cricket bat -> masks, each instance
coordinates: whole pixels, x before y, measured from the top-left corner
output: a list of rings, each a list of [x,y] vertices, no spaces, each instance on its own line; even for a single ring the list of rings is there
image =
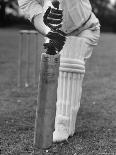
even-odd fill
[[[44,53],[42,53],[41,57],[40,70],[39,81],[38,96],[36,113],[35,126],[34,145],[35,148],[43,149],[47,149],[48,148],[52,145],[53,139],[53,134],[55,127],[56,106],[57,98],[58,77],[59,74],[60,54],[51,55],[50,53],[51,51]],[[54,52],[56,53],[55,50]],[[48,52],[49,54],[46,53]]]

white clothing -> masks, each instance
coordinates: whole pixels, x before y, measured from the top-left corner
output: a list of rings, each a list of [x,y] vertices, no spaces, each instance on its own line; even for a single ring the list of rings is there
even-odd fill
[[[73,136],[75,132],[75,126],[77,117],[78,109],[79,111],[81,97],[82,91],[82,84],[85,72],[85,64],[87,59],[91,56],[93,49],[94,46],[97,45],[100,36],[100,32],[99,29],[94,31],[90,30],[85,30],[82,32],[77,36],[69,36],[66,41],[65,45],[62,51],[61,52],[61,58],[59,77],[58,81],[57,98],[56,110],[55,127],[55,131],[53,135],[53,140],[54,142],[58,141],[67,140],[69,136]]]
[[[59,70],[59,74],[57,94],[56,112],[55,125],[55,130],[53,136],[53,141],[60,141],[68,139],[69,136],[74,134],[75,130],[75,125],[78,109],[79,111],[82,88],[82,83],[85,71],[85,60],[89,58],[91,56],[93,49],[94,46],[97,45],[100,35],[100,25],[98,20],[94,14],[92,12],[91,6],[89,0],[59,0],[61,3],[60,7],[63,9],[63,23],[62,30],[68,34],[72,34],[72,36],[68,36],[66,40],[66,42],[61,53],[61,62]],[[28,19],[32,20],[33,17],[39,14],[44,14],[45,11],[51,3],[51,1],[49,0],[18,0],[20,7],[23,11],[25,15]],[[89,21],[82,27],[83,23],[85,23],[89,17],[90,15],[91,13],[91,17]]]
[[[62,30],[67,33],[70,33],[75,30],[81,27],[81,26],[89,17],[91,13],[92,19],[87,23],[89,24],[86,26],[90,27],[92,25],[96,25],[100,22],[98,20],[92,12],[91,4],[90,4],[89,0],[59,0],[61,5],[60,6],[62,10],[63,8],[63,21]],[[21,10],[23,11],[25,16],[31,21],[33,17],[39,14],[44,13],[46,9],[47,9],[50,4],[52,0],[18,0],[19,5]]]

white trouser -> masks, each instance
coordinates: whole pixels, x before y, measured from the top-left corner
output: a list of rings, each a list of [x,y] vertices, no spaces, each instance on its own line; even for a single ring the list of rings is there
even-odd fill
[[[59,74],[58,84],[57,95],[56,111],[55,126],[55,131],[53,135],[53,141],[60,141],[68,139],[69,136],[74,134],[75,130],[75,124],[77,116],[77,113],[79,109],[82,90],[82,83],[85,71],[85,59],[87,59],[91,56],[93,48],[93,46],[97,44],[99,37],[99,30],[93,31],[89,30],[85,30],[78,36],[71,36],[67,38],[65,45],[61,53],[60,69]]]

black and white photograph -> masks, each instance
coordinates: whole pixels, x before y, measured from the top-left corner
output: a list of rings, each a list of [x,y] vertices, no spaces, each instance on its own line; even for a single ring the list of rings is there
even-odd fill
[[[116,0],[0,0],[0,155],[116,155]]]

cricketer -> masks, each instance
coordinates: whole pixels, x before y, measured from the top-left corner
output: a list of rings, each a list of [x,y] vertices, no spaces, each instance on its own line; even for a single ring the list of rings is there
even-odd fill
[[[79,110],[82,91],[82,85],[85,72],[85,68],[86,62],[91,56],[92,52],[94,48],[98,43],[100,35],[100,25],[99,21],[92,11],[92,8],[89,0],[59,0],[60,4],[59,9],[54,12],[54,10],[50,10],[50,6],[52,7],[52,0],[18,0],[19,5],[25,16],[27,18],[33,23],[35,27],[45,38],[47,43],[47,38],[50,38],[53,46],[59,51],[61,55],[58,81],[57,96],[56,108],[55,125],[55,129],[53,133],[53,142],[61,142],[68,139],[69,137],[74,135],[75,131],[75,125],[77,117],[78,110]],[[50,27],[54,28],[56,26],[62,31],[66,34],[66,39],[61,40],[60,33],[57,38],[53,37],[54,34],[51,32]],[[46,12],[48,13],[48,16],[45,16]],[[45,46],[49,46],[46,43]],[[47,21],[47,24],[44,22]]]

